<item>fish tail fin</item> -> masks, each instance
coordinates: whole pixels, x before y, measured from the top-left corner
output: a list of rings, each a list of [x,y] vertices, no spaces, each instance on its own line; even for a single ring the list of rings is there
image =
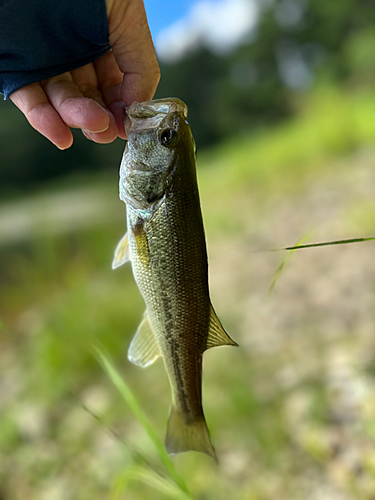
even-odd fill
[[[166,438],[166,448],[169,454],[177,454],[182,452],[191,450],[198,451],[208,454],[210,456],[217,462],[217,457],[211,441],[206,422],[203,415],[199,418],[190,423],[186,423],[181,414],[175,407],[172,407],[168,423]]]

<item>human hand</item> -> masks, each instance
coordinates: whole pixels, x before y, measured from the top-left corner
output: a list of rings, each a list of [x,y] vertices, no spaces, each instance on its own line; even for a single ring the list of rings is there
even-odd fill
[[[140,102],[152,99],[160,78],[160,72],[153,45],[142,0],[106,0],[108,22],[109,40],[112,50],[92,63],[71,71],[24,87],[12,93],[9,98],[22,111],[32,127],[46,137],[60,149],[67,149],[73,144],[73,137],[69,128],[81,128],[83,133],[87,138],[99,143],[110,143],[118,137],[126,138],[124,127],[124,104],[129,105],[134,101]]]

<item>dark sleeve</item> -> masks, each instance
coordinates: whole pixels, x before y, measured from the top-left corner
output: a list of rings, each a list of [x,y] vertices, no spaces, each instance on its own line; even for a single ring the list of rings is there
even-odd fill
[[[108,41],[108,29],[105,0],[0,0],[0,92],[4,94],[6,98],[14,91],[24,86],[74,69],[93,61],[106,53],[110,48]]]

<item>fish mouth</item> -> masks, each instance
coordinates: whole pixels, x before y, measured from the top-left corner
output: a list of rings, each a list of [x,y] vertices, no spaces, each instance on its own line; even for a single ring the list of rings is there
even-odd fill
[[[181,112],[186,120],[188,111],[186,104],[178,98],[166,98],[139,103],[135,101],[129,106],[125,108],[125,128],[127,135],[132,132],[137,131],[140,129],[151,128],[157,127],[160,123],[168,114],[176,112]]]

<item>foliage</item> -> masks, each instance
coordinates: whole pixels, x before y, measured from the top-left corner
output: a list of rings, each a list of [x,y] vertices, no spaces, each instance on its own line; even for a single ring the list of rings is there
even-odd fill
[[[199,150],[227,138],[250,133],[257,134],[264,128],[296,113],[315,84],[331,83],[358,89],[374,85],[374,38],[373,29],[375,12],[371,0],[363,0],[359,3],[352,0],[333,1],[317,0],[279,0],[272,2],[261,2],[259,23],[256,30],[247,42],[232,52],[219,55],[212,53],[202,46],[183,60],[174,64],[162,64],[162,79],[157,93],[157,97],[178,96],[189,105],[189,118]],[[0,132],[1,152],[0,175],[0,192],[3,197],[22,192],[27,188],[52,178],[61,178],[70,173],[95,172],[101,170],[116,171],[123,148],[123,140],[104,146],[88,142],[78,130],[74,134],[74,147],[62,153],[30,127],[25,119],[9,101],[0,104],[1,113]]]
[[[194,130],[198,148],[238,134],[245,130],[254,132],[295,113],[295,95],[300,94],[302,98],[317,83],[351,84],[358,86],[373,84],[373,66],[375,58],[373,38],[373,27],[375,19],[375,12],[369,0],[359,4],[353,0],[326,2],[322,0],[279,0],[261,4],[259,24],[247,43],[225,55],[212,53],[203,46],[175,64],[162,64],[162,79],[156,94],[161,97],[171,95],[179,97],[189,104],[189,118]]]

